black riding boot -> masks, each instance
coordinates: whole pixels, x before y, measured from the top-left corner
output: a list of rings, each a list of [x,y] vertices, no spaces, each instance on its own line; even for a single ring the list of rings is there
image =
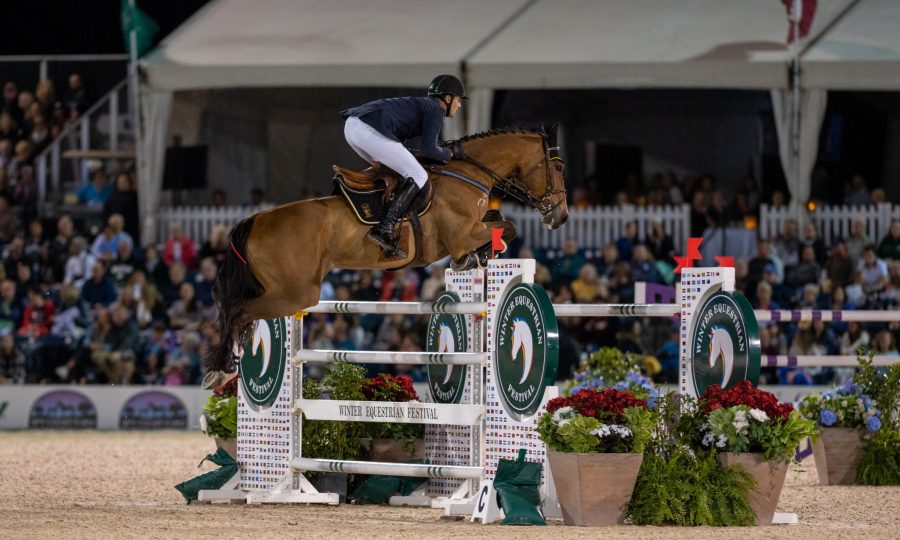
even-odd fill
[[[372,227],[367,236],[371,240],[380,245],[388,256],[394,255],[400,257],[406,257],[406,253],[398,247],[394,235],[394,229],[399,219],[405,215],[412,201],[419,192],[419,188],[412,178],[407,178],[403,183],[394,193],[393,199],[384,217],[380,223]]]

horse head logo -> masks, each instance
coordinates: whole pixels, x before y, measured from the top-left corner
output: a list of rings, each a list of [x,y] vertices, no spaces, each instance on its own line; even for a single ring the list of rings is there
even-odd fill
[[[453,334],[449,325],[441,322],[438,341],[438,353],[448,353],[456,352],[455,340]],[[448,365],[445,377],[442,384],[447,384],[450,380],[454,366],[452,365]]]
[[[518,318],[513,321],[512,328],[512,343],[511,352],[512,356],[511,361],[515,361],[521,349],[524,363],[522,376],[519,382],[520,385],[525,382],[529,375],[532,367],[533,357],[533,342],[531,329],[523,319]]]
[[[734,346],[730,335],[724,328],[712,327],[708,335],[709,339],[709,348],[710,352],[708,362],[710,368],[714,367],[720,357],[723,359],[723,376],[721,386],[725,387],[732,375],[734,363]]]
[[[255,326],[252,339],[252,346],[251,351],[253,358],[260,352],[262,355],[262,366],[259,375],[261,378],[265,373],[269,366],[272,351],[271,342],[271,335],[269,325],[264,321],[259,321]]]

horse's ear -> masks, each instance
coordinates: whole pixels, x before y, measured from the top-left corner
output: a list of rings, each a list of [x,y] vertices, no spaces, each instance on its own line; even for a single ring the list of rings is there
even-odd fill
[[[549,129],[548,136],[552,147],[557,145],[558,134],[559,122],[555,122]]]

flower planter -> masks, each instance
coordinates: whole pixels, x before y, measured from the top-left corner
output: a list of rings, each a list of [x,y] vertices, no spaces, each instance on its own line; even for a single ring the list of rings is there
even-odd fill
[[[359,440],[369,450],[369,461],[403,463],[410,462],[416,459],[425,459],[425,448],[424,439],[420,438],[412,439],[364,438]]]
[[[564,520],[567,525],[588,526],[604,526],[622,523],[626,517],[627,509],[643,459],[643,454],[633,453],[565,453],[548,449],[549,462]]]
[[[219,437],[215,437],[215,441],[218,448],[222,448],[237,462],[237,440],[234,438],[224,439]]]
[[[860,436],[859,430],[852,428],[832,428],[820,428],[820,436],[818,440],[813,446],[814,457],[819,478],[820,484],[825,485],[848,485],[856,483],[857,469],[864,451],[864,444]]]
[[[723,466],[738,464],[754,477],[758,486],[749,495],[749,501],[756,516],[756,525],[771,525],[789,464],[781,460],[767,460],[762,453],[735,453],[723,452],[718,454],[719,463]]]

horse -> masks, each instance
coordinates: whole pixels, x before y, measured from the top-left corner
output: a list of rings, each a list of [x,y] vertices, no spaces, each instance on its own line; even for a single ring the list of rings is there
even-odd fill
[[[723,328],[713,327],[708,335],[710,339],[709,347],[710,351],[708,362],[710,368],[714,368],[720,356],[723,361],[723,378],[721,384],[723,388],[727,385],[732,375],[734,359],[733,356],[734,346],[731,338],[727,331]]]
[[[500,227],[506,242],[515,237],[515,226],[489,207],[489,195],[507,195],[539,211],[546,227],[557,230],[568,218],[563,162],[554,143],[556,134],[518,129],[495,129],[445,143],[453,146],[455,157],[445,166],[428,166],[433,195],[427,211],[418,217],[422,249],[410,249],[405,259],[386,257],[379,246],[365,238],[370,226],[361,222],[351,205],[341,196],[330,196],[297,201],[255,214],[235,225],[230,233],[230,249],[218,273],[213,292],[218,309],[219,342],[204,359],[207,375],[203,386],[213,387],[235,368],[235,359],[255,320],[293,315],[319,302],[321,282],[332,269],[393,269],[412,266],[424,266],[450,255],[454,262],[469,259],[476,250],[490,248],[493,228]]]

